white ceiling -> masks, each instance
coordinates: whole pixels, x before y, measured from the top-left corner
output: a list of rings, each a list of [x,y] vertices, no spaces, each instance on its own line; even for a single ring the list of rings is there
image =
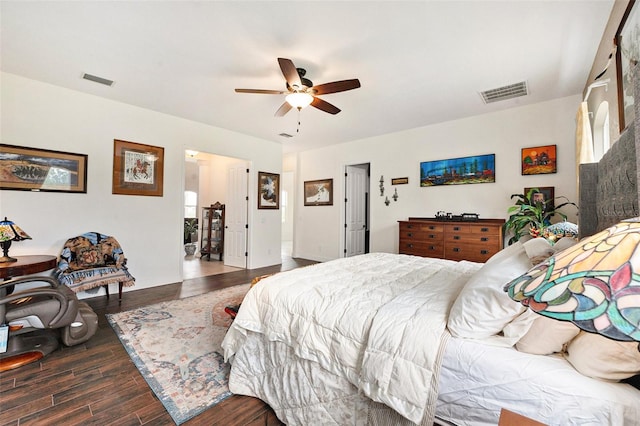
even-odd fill
[[[1,26],[1,67],[3,71],[281,143],[285,153],[330,144],[345,142],[582,93],[614,0],[450,1],[113,1],[82,2],[78,1],[4,1],[0,2]],[[236,94],[233,88],[284,89],[284,80],[276,58],[288,58],[308,72],[306,76],[316,84],[358,77],[362,85],[360,89],[321,96],[343,110],[334,116],[310,107],[278,119],[273,115],[284,100],[284,95]],[[478,92],[526,80],[530,95],[485,106]],[[110,88],[80,78],[85,72],[116,81]],[[295,136],[288,139],[278,135],[284,132]]]

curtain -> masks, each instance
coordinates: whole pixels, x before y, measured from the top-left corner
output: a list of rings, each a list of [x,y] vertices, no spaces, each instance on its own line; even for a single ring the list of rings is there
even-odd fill
[[[576,115],[576,188],[577,194],[580,194],[579,179],[579,165],[585,163],[591,163],[595,162],[594,155],[592,133],[588,113],[588,106],[586,101],[582,101]]]

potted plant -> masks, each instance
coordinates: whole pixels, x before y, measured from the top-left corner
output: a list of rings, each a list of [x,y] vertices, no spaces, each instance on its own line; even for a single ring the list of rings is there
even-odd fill
[[[197,240],[198,222],[197,218],[184,218],[184,233],[183,240],[185,252],[187,255],[191,255],[195,254],[196,249],[196,245],[194,241],[194,235]]]
[[[508,208],[509,217],[503,226],[504,233],[510,232],[514,235],[508,240],[508,245],[515,243],[523,236],[528,234],[534,237],[542,236],[545,228],[551,225],[551,217],[556,214],[564,220],[567,220],[567,215],[558,210],[568,205],[578,206],[563,196],[550,199],[541,199],[536,196],[541,192],[536,188],[532,188],[525,194],[512,194],[511,199],[517,198],[516,204]],[[554,204],[556,199],[567,200],[559,204]]]

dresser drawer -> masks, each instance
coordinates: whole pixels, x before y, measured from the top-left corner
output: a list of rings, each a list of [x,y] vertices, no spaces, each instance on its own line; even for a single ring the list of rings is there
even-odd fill
[[[457,223],[453,224],[446,224],[445,227],[445,233],[449,234],[452,233],[465,233],[465,234],[470,232],[470,227],[468,224],[464,223]]]
[[[399,254],[407,254],[431,257],[442,258],[444,255],[444,246],[442,241],[426,242],[421,242],[405,239],[401,239],[399,245]]]
[[[499,250],[493,249],[490,247],[478,244],[448,244],[445,248],[445,258],[453,260],[466,260],[476,262],[485,262]]]
[[[405,231],[400,230],[400,239],[403,240],[403,239],[417,241],[422,241],[426,242],[431,241],[443,241],[444,234],[440,232],[430,231],[414,230],[410,229]]]
[[[469,232],[472,234],[492,235],[497,236],[502,235],[502,225],[494,225],[490,226],[486,225],[479,225],[473,224],[469,226]]]
[[[453,233],[448,233],[444,235],[444,239],[447,243],[454,243],[459,242],[462,244],[476,244],[489,246],[494,247],[498,247],[499,251],[501,244],[501,236],[494,234],[477,234],[469,233],[471,234]]]
[[[420,232],[443,233],[444,231],[444,227],[442,224],[434,223],[405,222],[404,222],[400,222],[400,232],[406,231],[409,232],[413,231],[416,232]]]

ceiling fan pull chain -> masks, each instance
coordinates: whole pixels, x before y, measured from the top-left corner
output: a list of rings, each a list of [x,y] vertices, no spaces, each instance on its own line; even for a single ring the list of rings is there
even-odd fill
[[[299,133],[301,123],[300,118],[301,108],[298,108],[298,121],[297,125],[298,124],[297,128],[296,133]]]

